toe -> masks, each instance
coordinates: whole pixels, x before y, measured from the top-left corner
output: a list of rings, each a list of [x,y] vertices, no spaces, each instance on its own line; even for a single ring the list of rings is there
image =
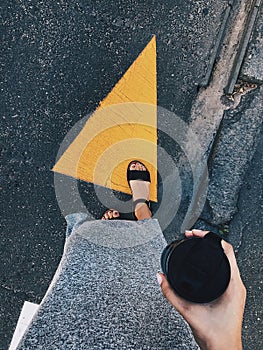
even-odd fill
[[[111,210],[107,210],[104,214],[103,216],[103,220],[107,220],[111,219]]]
[[[118,218],[120,215],[118,211],[114,209],[110,209],[108,210],[103,214],[102,219],[103,220],[110,220],[114,218]]]
[[[136,164],[138,163],[134,162],[132,164],[131,162],[129,169],[132,170],[137,170],[136,167],[138,166]]]
[[[108,220],[108,212],[105,212],[103,216],[104,221],[105,220]]]
[[[140,171],[144,170],[144,167],[142,163],[138,162],[137,163],[137,170],[141,170]]]
[[[113,216],[114,218],[118,218],[120,215],[118,211],[117,210],[113,210]]]
[[[138,170],[140,170],[141,172],[142,168],[142,164],[138,162],[136,163],[137,169]]]
[[[135,161],[131,163],[129,167],[129,170],[134,170],[145,171],[147,170],[145,166],[140,162],[136,161]]]
[[[112,210],[108,210],[107,215],[108,213],[108,219],[112,219],[113,215],[113,211]]]

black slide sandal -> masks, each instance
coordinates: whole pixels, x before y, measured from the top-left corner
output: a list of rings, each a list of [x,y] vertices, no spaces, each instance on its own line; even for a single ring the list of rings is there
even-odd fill
[[[136,160],[134,160],[130,162],[127,168],[127,181],[129,185],[130,189],[131,187],[129,182],[132,180],[137,180],[151,182],[150,175],[149,171],[148,170],[144,164],[140,161]],[[131,170],[129,169],[132,163],[139,163],[145,167],[147,169],[143,171],[141,170]],[[135,206],[139,203],[146,203],[150,210],[150,203],[148,200],[141,198],[140,198],[133,202],[133,213],[135,210]]]
[[[150,174],[146,167],[142,162],[136,160],[132,160],[129,164],[127,168],[127,181],[131,189],[129,181],[134,180],[146,181],[151,182],[150,175]],[[137,219],[134,213],[135,212],[135,208],[138,203],[146,203],[150,210],[150,203],[147,199],[140,198],[133,202],[133,207],[132,212],[126,213],[122,213],[118,211],[119,215],[118,217],[109,219],[103,219],[104,214],[110,210],[116,210],[114,209],[109,209],[105,211],[101,219],[101,220],[105,221],[120,220],[126,220],[137,221]],[[147,170],[131,170],[129,169],[132,163],[139,163],[143,165],[146,169]]]

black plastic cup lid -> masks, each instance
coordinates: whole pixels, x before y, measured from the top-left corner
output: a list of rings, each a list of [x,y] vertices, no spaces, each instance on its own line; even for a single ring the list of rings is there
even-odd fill
[[[221,245],[221,238],[214,233],[210,232],[203,238],[196,237],[183,240],[180,242],[170,243],[163,252],[161,260],[162,268],[170,285],[178,295],[189,301],[200,303],[207,303],[216,299],[224,293],[230,281],[230,265],[228,260]]]

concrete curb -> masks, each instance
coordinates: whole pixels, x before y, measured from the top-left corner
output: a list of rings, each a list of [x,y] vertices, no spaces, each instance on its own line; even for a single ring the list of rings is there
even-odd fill
[[[225,93],[228,94],[232,94],[234,90],[234,87],[237,81],[246,52],[254,27],[256,21],[260,6],[261,2],[261,0],[255,0],[247,20],[246,26],[244,29],[244,33],[242,38],[240,44],[234,63],[233,68],[231,72],[228,84],[226,88],[225,89]]]
[[[202,81],[200,82],[199,86],[202,87],[206,87],[209,85],[216,60],[218,56],[221,49],[221,47],[225,34],[228,23],[229,18],[231,11],[233,1],[229,1],[228,7],[226,8],[222,23],[217,37],[215,43],[212,55],[211,55],[209,63],[206,74]]]

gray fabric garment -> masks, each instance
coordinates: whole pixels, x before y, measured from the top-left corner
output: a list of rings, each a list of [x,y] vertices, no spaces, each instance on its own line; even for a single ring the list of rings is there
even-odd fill
[[[147,220],[136,222],[119,220],[109,221],[85,221],[85,214],[78,213],[67,217],[68,224],[67,235],[63,256],[59,267],[34,319],[17,349],[72,349],[152,349],[166,349],[194,350],[198,348],[194,341],[188,326],[182,318],[168,303],[163,297],[156,279],[156,273],[160,268],[160,255],[166,244],[157,220]]]

